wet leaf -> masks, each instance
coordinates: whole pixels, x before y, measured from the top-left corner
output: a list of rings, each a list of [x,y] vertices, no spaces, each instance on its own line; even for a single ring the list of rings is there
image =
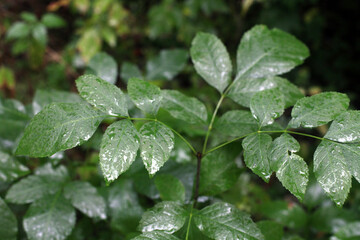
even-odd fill
[[[290,127],[295,127],[295,128],[300,126],[308,128],[316,127],[327,123],[334,119],[348,108],[349,104],[349,98],[345,94],[334,92],[324,92],[308,97],[303,98],[297,101],[293,108],[291,113],[292,119],[289,124]]]
[[[172,235],[165,233],[161,231],[154,231],[150,232],[146,232],[132,239],[133,240],[151,240],[155,239],[160,240],[180,240],[180,239]]]
[[[187,122],[193,124],[198,123],[202,123],[206,122],[207,118],[207,113],[205,105],[197,99],[193,97],[189,97],[175,90],[162,90],[162,94],[163,98],[160,106],[170,113],[173,117]]]
[[[198,74],[208,83],[222,93],[229,84],[231,80],[232,66],[230,58],[228,53],[225,47],[221,41],[215,35],[199,32],[195,37],[192,42],[192,46],[190,51],[192,60],[195,68]]]
[[[215,122],[214,127],[216,129],[223,134],[230,136],[236,137],[243,136],[250,133],[255,132],[258,130],[258,124],[256,120],[252,115],[250,111],[242,110],[233,110],[227,112],[220,117],[218,121]]]
[[[140,130],[141,150],[141,157],[143,161],[146,168],[150,175],[154,175],[163,165],[169,158],[172,150],[174,146],[174,135],[170,129],[158,122],[148,122],[143,125]]]
[[[85,104],[75,103],[54,103],[47,106],[32,119],[30,123],[26,128],[23,136],[16,151],[16,155],[27,155],[33,157],[44,157],[53,155],[54,153],[74,147],[88,140],[93,134],[105,116]]]
[[[163,231],[164,233],[171,234],[175,232],[181,228],[184,224],[187,216],[186,212],[179,203],[169,201],[165,201],[157,204],[152,208],[146,211],[143,215],[139,225],[138,229],[143,232]]]
[[[0,181],[6,182],[10,182],[29,173],[30,172],[28,168],[15,159],[15,158],[4,152],[0,151]]]
[[[281,116],[284,110],[285,106],[284,98],[282,94],[279,90],[275,89],[268,89],[270,90],[265,90],[257,93],[253,95],[251,99],[250,106],[251,111],[254,117],[258,120],[260,127],[269,125],[273,123],[275,119]]]
[[[207,236],[214,239],[226,239],[230,240],[234,239],[263,240],[264,237],[256,225],[252,220],[249,215],[243,212],[231,205],[227,203],[218,202],[201,210],[194,216],[194,220],[197,227]]]
[[[253,172],[259,176],[266,182],[268,182],[272,173],[268,153],[272,140],[271,136],[267,134],[262,134],[258,133],[254,134],[248,136],[243,140],[242,145],[244,149],[244,159],[246,166],[250,168]]]
[[[117,68],[117,64],[116,62],[111,56],[104,52],[99,52],[101,53],[98,53],[92,57],[88,64],[89,70],[88,68],[87,73],[93,74],[109,83],[114,84],[116,83],[118,71]]]
[[[181,181],[175,177],[171,175],[167,174],[160,174],[156,176],[155,180],[155,184],[160,194],[160,198],[164,201],[177,201],[181,203],[183,203],[185,199],[185,188]]]
[[[87,182],[75,181],[67,184],[64,189],[64,196],[70,201],[73,206],[89,217],[94,218],[106,219],[106,205],[105,201],[102,196],[98,193],[96,188]]]
[[[75,225],[75,211],[71,204],[59,194],[47,196],[33,203],[27,211],[23,221],[24,228],[27,235],[29,239],[44,240],[54,239],[61,240],[65,239],[71,232]]]
[[[3,200],[4,199],[0,198],[0,217],[1,215],[0,222],[0,233],[1,239],[6,240],[16,240],[17,238],[18,227],[17,220],[15,216],[10,209]]]
[[[250,100],[253,95],[258,92],[263,91],[267,89],[277,89],[281,92],[284,97],[285,103],[285,108],[287,108],[294,105],[298,99],[305,97],[301,92],[298,87],[293,84],[286,79],[279,77],[267,77],[265,78],[243,79],[235,82],[229,92],[228,96],[236,102],[241,105],[246,107],[250,107]]]
[[[126,100],[125,96],[119,88],[93,75],[84,75],[76,80],[76,85],[80,95],[87,101],[92,105],[97,108],[101,111],[113,115],[128,116]]]
[[[358,221],[346,225],[340,228],[335,234],[336,237],[340,240],[355,240],[359,238],[360,238],[360,222]]]
[[[143,76],[141,70],[136,65],[129,62],[124,62],[122,65],[121,69],[121,73],[120,74],[123,81],[127,83],[130,78],[136,78],[143,79]]]
[[[156,115],[159,109],[161,103],[162,97],[161,91],[160,88],[144,80],[136,78],[131,78],[128,83],[127,90],[128,88],[128,93],[131,99],[135,104],[137,107],[146,112],[153,115]]]
[[[131,121],[127,120],[122,120],[114,123],[109,126],[106,130],[101,143],[100,154],[100,165],[104,176],[107,181],[112,181],[118,178],[118,176],[127,170],[134,161],[136,157],[140,142],[139,134]]]
[[[188,58],[187,51],[180,49],[175,49],[171,50],[162,50],[159,55],[149,60],[146,65],[147,74],[146,75],[146,79],[151,80],[156,80],[163,79],[172,80],[184,67]]]
[[[309,171],[305,161],[301,157],[296,154],[300,149],[300,145],[290,134],[284,133],[273,141],[270,148],[269,154],[271,162],[271,166],[272,170],[276,172],[276,176],[286,189],[287,189],[293,194],[301,201],[303,199],[306,189],[309,178]]]
[[[356,111],[352,110],[353,111],[348,111],[341,114],[333,121],[328,131],[324,137],[331,140],[340,142],[345,143],[349,143],[360,142],[360,111]]]

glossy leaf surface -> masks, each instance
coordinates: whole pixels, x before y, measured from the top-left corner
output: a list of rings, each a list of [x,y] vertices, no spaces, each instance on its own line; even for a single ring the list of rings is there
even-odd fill
[[[3,200],[4,199],[0,198],[0,217],[1,215],[0,222],[0,233],[1,239],[6,240],[16,240],[17,238],[18,227],[17,220],[15,216],[10,209]]]
[[[341,114],[333,121],[328,131],[324,137],[331,140],[344,143],[349,143],[360,142],[360,111],[356,111],[352,110],[353,111],[348,111]]]
[[[115,60],[109,55],[104,52],[101,52],[96,54],[96,55],[92,57],[88,64],[88,66],[90,69],[90,73],[93,74],[109,83],[114,84],[116,83],[118,71],[117,68],[117,64]]]
[[[316,127],[327,123],[334,119],[348,108],[349,104],[349,98],[345,94],[334,92],[324,92],[308,97],[303,98],[297,101],[293,108],[291,113],[292,119],[289,124],[290,127],[298,127],[300,126],[308,128]]]
[[[106,219],[106,205],[105,201],[102,196],[98,193],[96,188],[87,182],[75,181],[67,184],[64,189],[64,196],[70,201],[73,206],[89,217],[94,218]]]
[[[70,234],[72,230],[75,225],[75,211],[71,204],[59,194],[47,196],[33,203],[28,210],[24,218],[23,223],[25,231],[30,239],[43,240],[47,240],[52,239],[61,240],[65,239]]]
[[[359,221],[348,224],[342,227],[336,232],[335,236],[340,240],[354,240],[360,238],[360,221]]]
[[[229,136],[231,136],[236,137],[245,135],[254,132],[258,130],[258,124],[256,120],[252,115],[250,111],[242,110],[233,110],[227,112],[220,117],[218,121],[214,124],[214,128],[218,130],[220,132]]]
[[[160,196],[163,201],[178,201],[181,203],[183,203],[185,199],[185,188],[181,181],[175,177],[171,175],[167,174],[161,174],[156,176],[155,180],[155,184],[158,190],[159,190]]]
[[[163,165],[169,158],[172,150],[174,146],[174,135],[172,131],[160,123],[156,122],[148,122],[143,125],[140,130],[141,150],[141,157],[143,161],[146,168],[150,175],[154,175]]]
[[[221,41],[214,35],[206,33],[198,33],[192,42],[192,46],[190,51],[191,55],[192,61],[197,72],[204,80],[212,86],[216,88],[219,92],[223,92],[225,88],[229,85],[231,79],[232,67],[231,61],[228,53],[225,47]]]
[[[6,182],[10,182],[16,179],[29,173],[29,169],[24,165],[22,164],[17,160],[15,158],[4,152],[0,151],[0,181]]]
[[[146,232],[132,239],[135,240],[151,240],[155,239],[160,240],[178,240],[180,239],[172,235],[165,233],[161,231],[154,231],[150,232]]]
[[[285,106],[284,98],[282,94],[279,90],[275,89],[268,89],[270,90],[265,90],[257,93],[251,98],[250,107],[252,113],[254,117],[258,120],[260,127],[269,125],[273,123],[275,119],[281,116],[284,110]]]
[[[50,156],[59,151],[65,150],[76,146],[88,140],[93,134],[103,119],[104,117],[100,112],[96,111],[87,105],[78,103],[54,103],[47,106],[31,120],[30,124],[28,125],[16,151],[16,154],[21,155],[26,155],[34,157],[41,157]]]
[[[272,140],[271,136],[264,134],[253,134],[248,136],[243,140],[242,145],[244,149],[244,159],[246,166],[250,168],[253,172],[259,176],[266,182],[268,182],[270,178],[272,172],[270,164],[270,160],[268,154],[268,153]]]
[[[300,149],[299,143],[291,135],[284,133],[273,141],[269,153],[271,162],[271,166],[272,170],[276,172],[277,177],[286,189],[287,189],[293,194],[300,200],[302,200],[304,196],[309,178],[309,173],[308,168],[305,161],[301,157],[296,154]]]
[[[241,105],[246,107],[250,107],[250,100],[253,95],[258,92],[268,89],[278,89],[283,94],[285,102],[285,108],[292,106],[296,103],[296,101],[305,96],[301,92],[298,87],[293,84],[286,79],[279,77],[273,77],[261,78],[247,79],[243,79],[235,82],[229,92],[228,96],[236,102]]]
[[[118,178],[118,176],[127,170],[134,161],[136,157],[140,144],[139,134],[131,121],[127,120],[122,120],[114,123],[109,126],[106,130],[101,143],[100,154],[100,165],[104,176],[107,181],[112,181]]]
[[[125,96],[120,89],[112,84],[105,81],[93,75],[84,75],[76,80],[76,85],[80,95],[87,101],[92,105],[97,108],[101,111],[106,113],[110,115],[128,116],[128,114]]]
[[[205,105],[197,99],[193,97],[189,97],[175,90],[162,90],[162,95],[163,97],[161,107],[170,113],[173,117],[187,122],[193,124],[198,123],[202,123],[206,122],[207,118],[207,113]]]
[[[221,239],[234,240],[238,239],[259,240],[263,240],[264,237],[256,225],[252,220],[249,215],[239,210],[233,206],[227,203],[218,202],[199,211],[199,213],[194,216],[194,220],[197,227],[207,236],[213,239]]]
[[[144,213],[139,225],[138,229],[143,232],[150,232],[158,230],[170,234],[175,232],[181,228],[184,224],[187,216],[185,211],[180,204],[175,202],[165,201],[157,204],[155,206]]]
[[[161,103],[162,97],[161,91],[160,88],[144,80],[136,78],[131,78],[128,83],[127,90],[128,88],[128,93],[131,99],[135,104],[136,106],[145,112],[154,115],[157,113]]]

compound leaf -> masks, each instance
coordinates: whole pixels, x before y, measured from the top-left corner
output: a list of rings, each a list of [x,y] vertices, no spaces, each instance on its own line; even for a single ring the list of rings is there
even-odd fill
[[[192,46],[190,51],[192,60],[195,68],[198,74],[208,83],[222,93],[229,84],[231,79],[232,67],[231,61],[228,53],[225,47],[221,41],[214,35],[206,33],[198,33],[192,42]]]
[[[236,137],[243,136],[250,133],[254,132],[258,130],[258,124],[256,120],[252,115],[250,111],[242,110],[233,110],[227,112],[220,117],[218,121],[215,122],[214,127],[216,129],[223,134],[230,136]]]
[[[347,111],[339,115],[332,123],[328,131],[325,136],[325,138],[330,139],[334,141],[345,143],[350,143],[359,142],[360,140],[360,111],[356,111],[352,110],[353,111]]]
[[[241,211],[232,205],[226,203],[218,202],[201,210],[194,216],[194,220],[197,227],[207,236],[213,239],[223,239],[234,240],[238,239],[259,240],[265,240],[260,230],[252,220],[249,215]]]
[[[47,106],[33,118],[28,126],[26,127],[24,135],[21,139],[18,147],[16,151],[16,155],[27,155],[33,157],[43,157],[50,156],[59,151],[65,150],[76,146],[88,140],[93,134],[105,116],[100,113],[89,106],[85,104],[77,103],[54,103]]]
[[[140,142],[139,134],[131,121],[127,120],[122,120],[114,123],[109,126],[106,130],[101,143],[100,152],[100,164],[103,174],[107,181],[112,181],[118,178],[118,176],[127,170],[134,161],[136,157]]]
[[[112,84],[105,81],[94,75],[83,75],[76,80],[76,85],[80,95],[89,103],[103,112],[113,115],[128,116],[126,100],[125,96],[119,88]]]

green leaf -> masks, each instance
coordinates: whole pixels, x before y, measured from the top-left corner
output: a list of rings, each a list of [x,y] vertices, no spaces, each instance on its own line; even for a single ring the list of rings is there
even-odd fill
[[[227,203],[218,202],[205,208],[200,211],[194,216],[194,220],[197,227],[207,236],[213,239],[225,239],[230,240],[234,239],[263,240],[264,238],[262,234],[256,225],[252,220],[249,215],[243,212],[231,205]]]
[[[253,172],[259,176],[266,182],[268,182],[272,173],[268,153],[272,140],[271,136],[267,134],[263,134],[257,133],[259,134],[253,134],[248,136],[243,140],[242,144],[244,151],[244,159],[246,166],[250,168]]]
[[[340,228],[335,234],[336,237],[340,240],[355,240],[360,238],[360,221],[358,221],[346,225]]]
[[[102,46],[102,42],[101,35],[99,35],[97,30],[94,28],[89,28],[84,31],[81,36],[77,43],[77,47],[79,50],[81,54],[82,59],[86,62],[90,61],[90,60],[94,55],[100,51]]]
[[[212,152],[205,156],[202,160],[202,164],[200,174],[199,193],[205,195],[215,195],[223,192],[229,189],[234,185],[237,180],[240,173],[240,170],[235,163],[235,159],[239,153],[240,149],[234,146],[238,144],[233,144],[226,147],[220,149],[216,151]]]
[[[273,123],[275,119],[281,116],[284,110],[285,104],[284,99],[282,94],[279,90],[275,89],[268,89],[270,90],[265,90],[257,93],[251,98],[250,107],[252,113],[254,117],[258,120],[260,127],[269,125]]]
[[[147,62],[146,67],[147,72],[146,79],[151,80],[155,80],[164,79],[171,80],[184,68],[187,61],[188,57],[187,51],[180,49],[175,49],[173,50],[162,50],[158,56],[151,59]]]
[[[45,13],[47,14],[43,15],[41,21],[46,27],[51,28],[60,28],[66,26],[66,21],[57,15],[52,13]]]
[[[225,46],[223,44],[220,39],[219,39],[214,35],[206,33],[198,33],[192,41],[192,45],[190,51],[192,60],[195,68],[198,74],[208,83],[222,93],[229,84],[231,80],[232,66],[230,58]]]
[[[207,120],[207,113],[205,105],[197,99],[193,97],[189,97],[175,90],[162,90],[162,94],[163,98],[160,106],[170,113],[174,118],[182,120],[187,122],[191,124],[200,123],[205,123]]]
[[[154,175],[163,165],[169,158],[172,150],[174,146],[174,135],[172,131],[167,127],[158,122],[147,122],[142,126],[140,130],[141,148],[141,157],[143,161],[146,168],[150,175]]]
[[[142,79],[143,77],[143,76],[140,70],[136,65],[129,62],[123,62],[121,69],[121,73],[120,74],[122,79],[127,83],[130,78],[138,78]]]
[[[245,33],[237,50],[237,72],[236,81],[243,79],[261,78],[278,75],[289,71],[304,61],[309,55],[309,50],[304,44],[291,35],[278,29],[269,30],[265,25],[257,25]]]
[[[351,188],[351,178],[352,174],[360,183],[360,166],[358,163],[358,159],[360,159],[360,146],[353,144],[344,144],[323,140],[314,153],[314,172],[317,180],[325,191],[335,203],[339,206],[343,205]]]
[[[250,111],[242,110],[233,110],[227,112],[220,117],[218,121],[215,122],[214,127],[216,129],[223,134],[234,137],[243,136],[250,133],[255,132],[258,130],[258,124],[256,120],[252,115]]]
[[[160,88],[144,80],[137,78],[131,78],[128,83],[127,90],[128,88],[128,93],[131,99],[135,104],[137,107],[146,112],[153,115],[156,115],[159,109],[161,103],[162,97],[161,91]]]
[[[135,160],[140,143],[139,135],[136,129],[131,121],[127,120],[122,120],[114,123],[109,126],[106,130],[101,143],[100,154],[100,165],[104,176],[107,181],[112,181],[118,178],[119,175],[126,171]]]
[[[181,203],[183,203],[185,199],[185,190],[184,186],[180,180],[168,174],[161,174],[156,176],[155,180],[155,184],[160,194],[160,198],[164,201],[178,201]]]
[[[334,119],[348,108],[349,104],[349,98],[345,94],[334,92],[324,92],[308,97],[303,98],[297,101],[291,112],[292,119],[289,124],[290,127],[297,127],[301,126],[307,128],[311,128],[326,124],[327,123]]]
[[[187,214],[180,204],[176,202],[164,201],[157,204],[152,208],[148,210],[144,213],[139,225],[138,229],[143,232],[150,232],[158,230],[166,233],[171,234],[175,232],[181,228],[184,224],[186,220]]]
[[[333,121],[328,131],[324,137],[331,140],[344,143],[350,143],[359,142],[360,140],[360,111],[356,111],[352,110],[353,111],[348,111],[341,114]]]
[[[7,153],[0,151],[0,181],[6,182],[10,182],[29,173],[29,169]]]
[[[0,198],[0,217],[1,215],[0,222],[0,235],[2,240],[16,240],[17,238],[18,227],[17,220],[15,216],[10,209],[3,200],[4,199]]]
[[[161,231],[155,231],[151,232],[147,232],[140,235],[134,238],[131,239],[134,240],[150,240],[154,239],[159,240],[180,240],[180,239],[172,235],[165,233]]]
[[[258,228],[259,228],[264,236],[264,240],[282,240],[283,234],[284,233],[283,228],[281,225],[275,222],[265,220],[263,221],[257,222],[257,224]]]
[[[28,22],[31,23],[35,23],[37,21],[37,17],[32,13],[28,12],[22,12],[20,15],[20,16],[23,20]]]
[[[8,202],[19,204],[23,204],[30,203],[43,197],[50,194],[53,194],[60,190],[68,177],[67,171],[65,167],[60,167],[56,169],[48,168],[48,166],[39,169],[36,175],[32,175],[20,180],[20,181],[11,186],[7,193],[6,198]]]
[[[25,231],[29,239],[44,240],[54,239],[61,240],[66,239],[70,234],[75,225],[75,211],[71,204],[59,194],[45,197],[33,203],[30,207],[26,213],[24,217],[23,223]]]
[[[74,181],[67,184],[64,189],[64,195],[72,204],[76,208],[89,217],[94,218],[106,219],[106,205],[105,201],[101,195],[97,191],[97,189],[87,182]]]
[[[285,108],[287,108],[294,105],[298,99],[305,97],[301,92],[298,87],[293,84],[286,79],[279,77],[273,77],[260,78],[248,79],[244,79],[234,82],[229,92],[228,96],[236,102],[241,105],[246,107],[250,107],[250,100],[255,93],[268,89],[277,89],[283,94],[285,102]]]
[[[16,22],[8,29],[6,38],[9,40],[17,39],[22,38],[24,38],[28,36],[30,32],[30,28],[29,28],[28,24],[27,24],[23,22]]]
[[[76,85],[80,95],[87,101],[92,105],[97,108],[103,112],[113,115],[128,116],[126,100],[125,96],[120,89],[112,84],[105,81],[100,78],[93,75],[83,75],[76,80]]]
[[[47,106],[31,120],[30,124],[26,127],[24,135],[20,141],[19,145],[16,151],[16,155],[27,155],[33,157],[43,157],[50,156],[59,151],[65,150],[76,146],[88,140],[93,134],[105,116],[87,105],[78,103],[54,103]]]
[[[118,71],[117,68],[117,64],[116,62],[111,56],[104,52],[100,52],[93,56],[89,62],[88,65],[89,69],[90,68],[88,72],[91,74],[93,74],[109,83],[114,84],[116,83]]]
[[[47,42],[47,30],[45,26],[41,23],[38,23],[33,27],[32,32],[32,36],[37,42],[43,46],[45,46]]]
[[[287,189],[301,201],[303,199],[306,189],[309,178],[309,173],[308,168],[305,161],[299,156],[295,153],[300,150],[300,146],[298,142],[290,134],[284,133],[273,141],[269,152],[269,156],[271,160],[271,167],[273,171],[276,171],[276,175],[285,188]]]

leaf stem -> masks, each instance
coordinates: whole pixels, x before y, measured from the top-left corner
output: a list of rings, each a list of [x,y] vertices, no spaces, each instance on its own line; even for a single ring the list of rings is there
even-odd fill
[[[196,206],[199,194],[200,175],[201,167],[201,163],[203,155],[201,152],[198,152],[197,155],[197,169],[196,173],[195,188],[194,198],[193,207],[194,209]]]
[[[189,238],[190,228],[192,219],[193,211],[193,205],[191,205],[190,216],[189,215],[189,220],[188,224],[187,229],[185,240],[188,240]]]

